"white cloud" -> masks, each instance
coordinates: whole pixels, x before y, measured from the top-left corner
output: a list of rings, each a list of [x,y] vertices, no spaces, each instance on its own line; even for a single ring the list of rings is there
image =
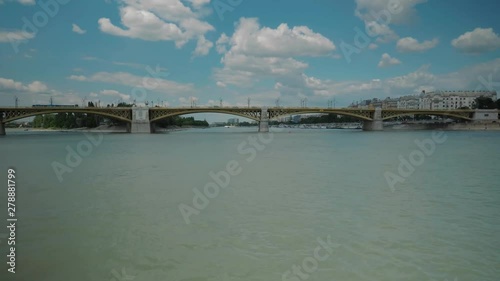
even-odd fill
[[[390,14],[390,24],[401,24],[411,22],[417,18],[416,6],[419,4],[426,3],[428,0],[400,0],[396,1],[384,0],[356,0],[356,6],[355,15],[366,21],[381,21],[384,15]],[[396,6],[392,4],[396,2]]]
[[[439,42],[440,41],[436,38],[435,38],[431,40],[424,41],[420,43],[415,39],[411,37],[406,37],[399,40],[398,39],[397,46],[397,50],[400,52],[423,52],[433,48],[437,46]]]
[[[197,42],[197,44],[196,48],[193,53],[193,56],[204,56],[208,54],[210,50],[213,46],[214,45],[211,41],[207,40],[206,39],[204,36],[200,36]]]
[[[0,30],[0,43],[9,43],[21,41],[25,41],[31,39],[35,37],[35,33],[30,33],[19,30],[10,31]]]
[[[364,99],[392,97],[419,93],[423,90],[430,91],[437,89],[444,90],[500,90],[500,84],[493,81],[500,81],[500,58],[486,63],[470,66],[451,73],[437,75],[430,72],[430,67],[425,65],[410,73],[403,75],[382,79],[377,79],[342,81],[335,81],[302,75],[296,77],[295,83],[283,83],[279,82],[275,84],[275,90],[278,92],[283,104],[287,106],[297,105],[298,98],[307,97],[311,106],[325,106],[325,99],[335,97],[338,102],[346,105],[350,103],[354,100]],[[272,100],[267,104],[273,104]]]
[[[115,100],[118,98],[122,100],[124,102],[130,102],[131,100],[131,95],[124,94],[119,92],[120,91],[112,90],[103,90],[98,93],[93,93],[95,92],[90,93],[90,96],[96,98],[100,98],[102,102],[103,101],[108,101]]]
[[[52,96],[56,104],[74,104],[79,102],[80,98],[77,94],[71,92],[65,93],[49,88],[46,84],[40,81],[34,81],[29,83],[25,83],[11,79],[0,77],[0,99],[0,104],[13,104],[13,96],[17,96],[19,99],[20,106],[30,106],[33,104],[48,104]]]
[[[231,48],[231,52],[242,54],[262,57],[266,56],[281,57],[306,56],[323,56],[328,55],[335,51],[336,47],[332,41],[320,34],[316,33],[306,26],[297,26],[290,29],[286,23],[281,24],[275,29],[260,26],[256,18],[241,18],[232,37],[229,39],[224,33],[216,43],[222,49],[224,45],[229,44]]]
[[[103,32],[114,35],[150,41],[174,41],[179,49],[189,41],[216,29],[207,22],[200,20],[203,14],[193,11],[190,7],[186,6],[179,0],[167,0],[163,1],[153,0],[121,0],[123,5],[120,9],[120,13],[121,23],[125,28],[118,27],[112,23],[110,19],[101,17],[98,21],[100,30]],[[191,2],[195,7],[200,8],[209,3],[208,1],[196,0]]]
[[[190,93],[194,91],[194,86],[191,84],[184,84],[160,78],[146,77],[138,76],[124,72],[108,73],[110,72],[99,72],[91,76],[75,75],[68,76],[68,79],[77,81],[96,82],[101,82],[121,85],[131,87],[131,92],[134,87],[143,88],[152,91],[176,95],[174,94]]]
[[[72,75],[68,77],[69,79],[79,81],[86,81],[87,79],[88,78],[82,75]]]
[[[36,4],[35,0],[6,0],[9,2],[15,2],[19,3],[23,5],[34,5]],[[0,5],[4,3],[4,1],[2,0],[0,0]]]
[[[334,57],[336,47],[332,41],[320,34],[314,32],[306,26],[290,27],[286,24],[280,24],[276,29],[260,26],[256,18],[242,18],[236,25],[235,33],[229,37],[223,33],[216,42],[218,53],[223,54],[221,61],[223,68],[214,70],[214,79],[221,85],[233,85],[243,87],[248,87],[261,79],[272,78],[276,79],[284,84],[291,83],[307,69],[308,64],[293,57],[316,57],[321,56]]]
[[[389,26],[407,23],[414,21],[417,18],[416,5],[424,3],[428,0],[400,0],[396,1],[384,0],[356,0],[356,4],[355,15],[364,22],[367,29],[374,33],[377,37],[376,41],[380,43],[387,43],[398,39],[399,37]]]
[[[377,49],[378,47],[378,45],[374,43],[370,43],[372,44],[369,44],[368,48],[371,50]]]
[[[230,41],[230,38],[224,33],[223,33],[216,42],[216,47],[217,51],[219,54],[223,54],[227,52],[227,45]]]
[[[467,32],[458,37],[451,42],[452,46],[456,48],[460,51],[465,53],[474,54],[478,54],[496,50],[496,49],[500,48],[500,38],[498,34],[496,34],[492,28],[477,28],[472,31]]]
[[[84,34],[88,31],[82,29],[77,25],[76,24],[72,24],[72,31],[79,34]]]
[[[305,63],[291,58],[265,57],[254,57],[241,54],[229,53],[223,58],[224,65],[232,69],[236,69],[264,75],[285,75],[287,74],[301,72],[309,66]]]
[[[413,72],[403,75],[375,81],[358,81],[342,82],[329,84],[330,87],[339,94],[358,95],[368,98],[376,97],[381,98],[388,96],[400,96],[415,93],[419,93],[423,90],[432,90],[436,89],[447,90],[500,90],[499,85],[493,81],[500,81],[500,59],[496,59],[491,61],[466,67],[457,71],[438,75],[430,72],[430,66],[425,65]],[[322,83],[328,84],[326,81]]]
[[[48,91],[48,86],[43,83],[39,81],[35,81],[27,85],[28,92],[29,91],[35,93],[44,92]]]
[[[91,60],[89,61],[100,60],[98,58],[91,56],[85,56],[81,58],[84,60]]]
[[[382,68],[385,67],[401,64],[401,61],[396,58],[390,56],[389,54],[385,53],[384,53],[381,58],[380,63],[379,61],[378,67]]]
[[[20,82],[18,82],[11,79],[1,78],[0,79],[0,89],[7,90],[14,90],[19,91],[24,90],[27,88]]]
[[[389,25],[378,23],[380,22],[372,21],[366,21],[365,23],[366,29],[370,31],[372,35],[376,37],[376,42],[381,43],[388,43],[398,39],[399,37],[389,26]]]
[[[210,3],[210,0],[185,0],[187,1],[191,3],[191,4],[194,8],[198,9]]]
[[[146,69],[147,67],[147,65],[141,64],[140,63],[126,62],[113,61],[112,64],[116,65],[125,66],[138,69]]]
[[[48,91],[48,89],[47,85],[39,81],[35,81],[28,84],[24,84],[21,82],[16,81],[12,79],[0,78],[0,89],[5,90],[9,90],[25,92],[39,93]]]

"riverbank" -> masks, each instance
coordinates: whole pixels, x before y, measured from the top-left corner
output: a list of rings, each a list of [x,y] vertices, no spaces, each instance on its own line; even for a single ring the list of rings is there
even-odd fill
[[[28,131],[39,132],[97,132],[108,133],[123,132],[127,132],[127,130],[126,126],[114,126],[102,125],[100,126],[95,128],[91,128],[85,127],[69,129],[57,128],[19,128],[18,130]]]
[[[122,126],[102,125],[95,128],[90,128],[86,127],[69,129],[55,128],[12,128],[12,129],[20,131],[46,132],[90,132],[113,133],[123,133],[127,132],[127,126]],[[187,126],[183,127],[171,126],[173,127],[162,128],[158,128],[160,127],[155,128],[155,132],[159,133],[164,132],[181,131],[191,129],[205,129],[206,127]]]
[[[384,124],[384,130],[392,131],[411,130],[437,130],[460,131],[500,131],[500,123],[439,123],[417,124],[413,124]],[[89,128],[85,127],[81,128],[66,129],[50,128],[7,128],[7,130],[43,132],[84,132],[119,133],[126,133],[127,129],[126,126],[113,126],[103,125],[95,128]],[[351,124],[343,124],[346,126],[331,126],[331,124],[312,124],[292,125],[282,126],[282,128],[309,129],[361,129],[362,125],[358,123],[353,123]],[[204,127],[188,126],[184,127],[173,126],[166,128],[156,128],[155,133],[163,133],[188,130],[191,129],[208,129]],[[271,126],[275,128],[279,126]]]
[[[437,130],[460,131],[500,131],[500,123],[430,123],[428,124],[398,124],[394,125],[384,126],[384,130]]]

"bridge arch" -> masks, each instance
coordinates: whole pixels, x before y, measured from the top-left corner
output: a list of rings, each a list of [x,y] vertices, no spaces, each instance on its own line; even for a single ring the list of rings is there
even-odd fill
[[[386,120],[402,116],[415,115],[428,115],[441,116],[452,117],[458,119],[469,121],[471,121],[474,119],[469,115],[473,113],[473,111],[469,112],[470,111],[463,112],[457,113],[459,112],[445,112],[427,111],[429,112],[423,111],[407,111],[409,112],[399,113],[390,113],[385,116],[382,117],[382,120]]]
[[[347,116],[356,118],[362,120],[367,121],[371,121],[373,120],[369,114],[366,114],[369,112],[361,112],[341,110],[315,109],[293,110],[281,110],[273,115],[273,107],[268,109],[270,116],[270,120],[276,120],[276,118],[292,115],[296,115],[316,113],[325,114],[334,114]]]
[[[86,108],[49,108],[45,109],[41,109],[21,111],[6,111],[0,112],[6,115],[2,120],[0,115],[1,123],[6,123],[21,119],[39,115],[51,114],[60,113],[81,113],[92,114],[126,122],[132,123],[131,110],[122,109],[115,112],[111,109],[110,112],[102,111],[101,107],[97,110],[93,110]]]
[[[171,117],[194,114],[205,113],[216,113],[237,116],[249,119],[256,121],[260,121],[260,108],[256,111],[241,111],[243,112],[238,111],[226,110],[218,108],[211,109],[209,108],[200,109],[192,108],[182,110],[171,110],[173,111],[164,110],[162,113],[161,111],[157,113],[153,113],[154,111],[150,111],[150,122],[152,123],[166,119]]]

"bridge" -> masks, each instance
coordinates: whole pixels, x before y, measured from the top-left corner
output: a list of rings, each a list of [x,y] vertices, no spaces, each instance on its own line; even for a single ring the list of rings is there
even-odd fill
[[[450,118],[471,121],[491,120],[490,114],[498,119],[498,110],[474,110],[470,109],[440,110],[398,109],[385,109],[325,108],[312,108],[274,107],[270,108],[262,107],[179,107],[175,108],[155,107],[151,108],[143,107],[100,108],[96,107],[46,107],[0,107],[0,135],[5,135],[5,124],[16,120],[39,115],[58,113],[74,113],[93,114],[125,122],[127,126],[127,131],[133,133],[155,133],[155,123],[163,119],[176,116],[199,113],[214,113],[234,115],[250,119],[259,122],[259,132],[269,132],[269,121],[281,117],[293,115],[313,113],[335,114],[349,116],[356,118],[363,122],[363,131],[378,131],[383,130],[383,121],[401,116],[416,115],[424,115],[445,116]]]

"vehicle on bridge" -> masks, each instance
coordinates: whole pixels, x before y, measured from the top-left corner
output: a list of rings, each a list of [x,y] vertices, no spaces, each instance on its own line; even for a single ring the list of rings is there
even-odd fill
[[[32,105],[32,107],[37,108],[44,107],[42,108],[49,107],[78,107],[78,105],[77,104],[73,105],[45,105],[35,104],[37,105]]]

